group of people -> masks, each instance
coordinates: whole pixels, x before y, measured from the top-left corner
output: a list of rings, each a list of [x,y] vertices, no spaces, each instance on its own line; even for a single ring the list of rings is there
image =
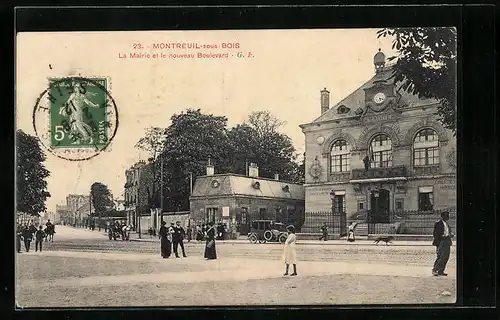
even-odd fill
[[[357,223],[355,222],[350,222],[348,229],[347,241],[350,242],[355,242],[355,236],[354,231],[357,225]],[[328,237],[328,227],[326,221],[320,229],[322,236],[318,239],[320,240],[327,241]]]
[[[114,225],[109,226],[108,232],[112,234],[113,233],[118,234],[120,235],[122,240],[130,240],[130,233],[132,229],[132,225],[128,225],[125,223],[120,223],[119,221],[115,221]]]
[[[186,235],[186,233],[184,229],[181,225],[180,221],[178,221],[174,224],[173,222],[169,227],[166,227],[166,222],[162,220],[161,226],[159,230],[158,235],[160,239],[160,249],[162,258],[166,259],[170,257],[172,252],[172,247],[176,258],[180,258],[178,250],[179,246],[181,247],[183,257],[187,257],[186,255],[183,241]]]
[[[214,227],[215,233],[215,239],[218,240],[226,240],[227,234],[227,225],[222,223],[222,222],[216,225],[212,222],[208,224],[197,225],[195,230],[196,234],[196,240],[200,242],[204,240],[205,240],[206,234],[208,230],[212,227]]]
[[[181,224],[180,220],[175,223],[173,223],[168,227],[166,226],[167,222],[162,221],[158,234],[160,241],[160,251],[162,258],[166,259],[170,257],[172,253],[172,248],[176,258],[180,258],[178,250],[179,246],[181,248],[183,257],[187,257],[185,252],[184,241],[186,235],[188,235],[188,241],[191,241],[191,228],[189,225],[187,234]],[[215,243],[217,232],[213,222],[207,224],[200,239],[200,235],[197,234],[196,239],[200,241],[206,240],[205,252],[204,253],[204,258],[208,260],[216,259],[217,257]],[[201,229],[197,229],[197,233],[202,232]]]
[[[42,246],[43,240],[48,241],[53,241],[53,236],[55,232],[55,226],[49,219],[45,225],[46,226],[45,230],[41,224],[38,228],[32,223],[28,226],[27,222],[23,225],[19,224],[18,223],[16,233],[16,251],[21,254],[21,240],[23,240],[26,252],[29,252],[31,246],[31,242],[35,239],[35,251],[42,250]]]

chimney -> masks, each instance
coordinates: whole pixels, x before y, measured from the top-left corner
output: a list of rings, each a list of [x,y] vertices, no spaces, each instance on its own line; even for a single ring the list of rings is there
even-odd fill
[[[274,174],[274,179],[277,180],[279,180],[279,174],[277,173]]]
[[[322,114],[329,110],[329,103],[330,105],[329,96],[329,92],[325,87],[322,91],[321,89],[321,114]]]
[[[207,164],[206,171],[206,175],[209,176],[213,176],[214,174],[214,166],[209,164],[208,166]]]
[[[208,176],[213,176],[214,174],[214,167],[211,163],[211,160],[209,156],[207,165],[206,170],[207,173],[205,174]]]
[[[248,175],[251,177],[259,177],[258,168],[257,164],[253,163],[250,163],[248,171]]]

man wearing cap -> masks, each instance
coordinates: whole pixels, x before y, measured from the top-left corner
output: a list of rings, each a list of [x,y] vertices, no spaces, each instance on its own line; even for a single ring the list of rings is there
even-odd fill
[[[180,221],[177,221],[175,226],[173,226],[173,232],[174,230],[173,237],[173,250],[175,254],[176,258],[179,258],[178,251],[179,244],[182,250],[183,257],[187,257],[185,253],[184,244],[183,246],[183,241],[185,234],[185,232],[181,225]]]
[[[452,244],[451,239],[453,235],[447,222],[449,219],[449,211],[445,211],[441,213],[441,219],[435,223],[434,227],[433,236],[434,237],[433,244],[437,249],[437,256],[431,273],[435,276],[448,276],[444,271],[450,255],[450,248]]]

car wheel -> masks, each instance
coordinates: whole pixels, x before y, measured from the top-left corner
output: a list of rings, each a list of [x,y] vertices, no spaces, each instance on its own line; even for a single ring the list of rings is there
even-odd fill
[[[257,243],[258,239],[256,235],[255,234],[251,234],[253,235],[250,235],[249,239],[251,243]]]
[[[282,233],[279,237],[279,242],[281,243],[285,243],[286,239],[287,239],[287,235],[283,233],[283,235]]]
[[[271,241],[273,239],[273,235],[272,231],[268,230],[266,230],[263,235],[264,239],[267,241]]]

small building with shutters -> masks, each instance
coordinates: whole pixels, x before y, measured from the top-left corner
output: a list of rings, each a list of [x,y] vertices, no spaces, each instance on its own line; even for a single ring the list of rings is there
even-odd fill
[[[250,225],[253,220],[268,219],[273,221],[301,225],[304,217],[305,199],[305,191],[303,185],[280,180],[276,174],[275,179],[262,178],[258,176],[258,167],[254,164],[250,164],[248,176],[229,173],[225,174],[214,174],[213,166],[207,166],[207,175],[197,177],[194,184],[190,202],[191,219],[195,225],[200,225],[211,221],[215,223],[225,223],[233,233],[246,234],[250,230]]]

